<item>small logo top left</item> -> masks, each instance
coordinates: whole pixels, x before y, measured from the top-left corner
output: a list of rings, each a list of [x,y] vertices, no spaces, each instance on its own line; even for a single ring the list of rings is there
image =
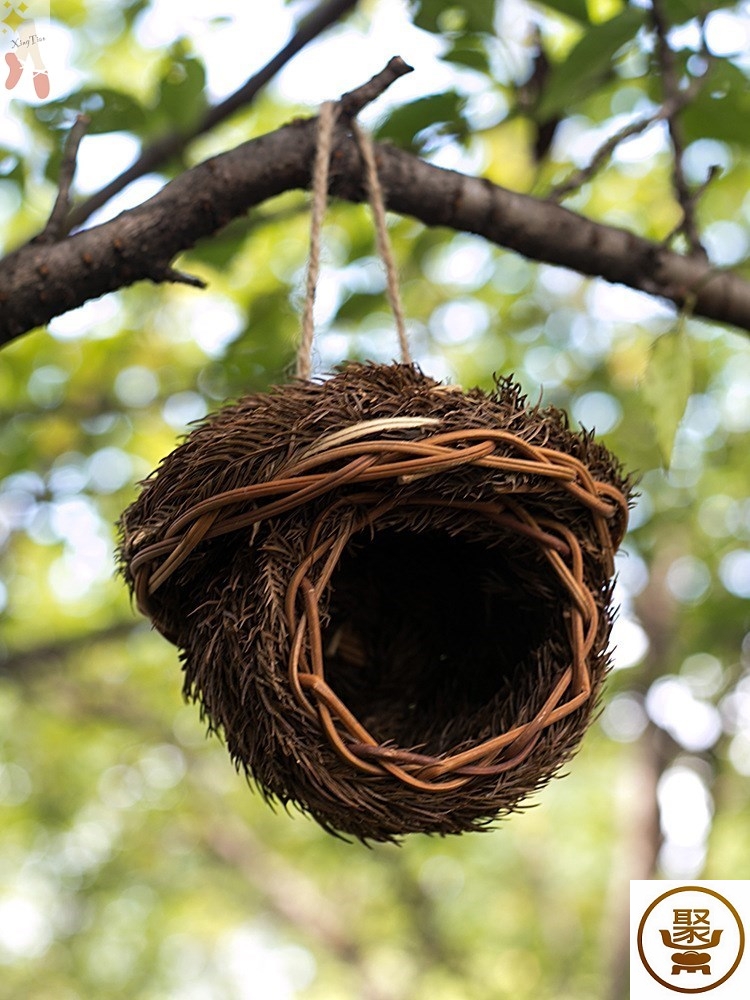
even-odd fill
[[[0,35],[6,69],[5,90],[16,91],[16,96],[31,95],[32,90],[38,99],[46,101],[50,92],[50,80],[49,71],[44,59],[45,27],[49,20],[49,4],[32,0],[0,0]]]

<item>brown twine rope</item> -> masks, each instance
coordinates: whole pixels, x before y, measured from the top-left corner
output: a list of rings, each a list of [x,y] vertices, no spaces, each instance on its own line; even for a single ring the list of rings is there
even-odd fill
[[[402,361],[409,364],[412,360],[406,330],[397,274],[387,230],[383,192],[377,170],[372,142],[368,134],[363,131],[356,120],[352,120],[351,127],[366,167],[366,177],[369,199],[374,219],[378,252],[385,266],[387,283],[387,294],[396,325]]]
[[[335,102],[326,102],[320,108],[316,149],[313,173],[313,196],[311,216],[310,245],[302,323],[302,330],[296,365],[296,376],[308,380],[312,370],[312,352],[314,337],[314,306],[320,269],[321,234],[328,196],[329,169],[334,129],[340,108]],[[352,119],[351,127],[365,166],[366,187],[375,225],[377,250],[385,267],[388,299],[395,321],[402,361],[409,364],[412,360],[406,330],[397,272],[387,231],[383,192],[378,175],[371,139],[360,127],[356,121]]]
[[[320,267],[320,248],[322,225],[327,203],[329,168],[333,131],[338,112],[335,102],[326,102],[321,106],[319,114],[317,143],[313,174],[313,196],[311,216],[310,245],[306,283],[306,294],[303,313],[302,334],[297,356],[296,375],[303,379],[309,379],[312,366],[312,350],[314,335],[314,323],[313,312]]]

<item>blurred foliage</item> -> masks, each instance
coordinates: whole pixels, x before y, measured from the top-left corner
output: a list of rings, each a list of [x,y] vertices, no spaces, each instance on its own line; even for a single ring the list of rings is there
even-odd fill
[[[656,338],[652,346],[649,362],[642,379],[643,398],[650,408],[653,416],[654,432],[664,461],[669,464],[677,430],[692,390],[692,359],[689,341],[682,323],[677,328]]]
[[[663,835],[656,874],[669,877],[750,878],[748,779],[750,764],[750,512],[747,465],[750,424],[750,345],[746,336],[674,312],[645,296],[522,259],[478,239],[392,217],[391,231],[416,358],[428,373],[490,387],[493,373],[515,373],[530,397],[568,407],[572,422],[595,428],[640,480],[640,497],[621,559],[616,663],[600,718],[566,776],[538,795],[539,806],[485,834],[445,840],[411,837],[402,848],[365,849],[330,839],[304,818],[271,811],[234,771],[217,736],[207,739],[197,708],[181,704],[178,654],[134,615],[113,567],[114,522],[143,479],[194,421],[230,398],[284,381],[293,365],[309,225],[306,197],[291,192],[249,213],[185,255],[178,265],[207,279],[209,290],[140,285],[88,304],[17,341],[0,354],[0,1000],[287,998],[616,1000],[627,995],[627,972],[616,964],[628,877],[645,877],[637,849],[648,836],[636,823],[657,787]],[[654,113],[663,95],[645,7],[616,1],[414,3],[409,9],[420,34],[396,18],[392,31],[424,81],[419,98],[383,105],[377,133],[427,158],[544,197],[625,123]],[[229,5],[178,24],[148,0],[113,7],[83,0],[54,0],[54,37],[68,39],[76,72],[69,92],[37,105],[12,98],[0,155],[0,206],[5,250],[34,235],[51,207],[64,132],[78,109],[93,116],[80,156],[81,176],[112,177],[118,141],[133,151],[168,130],[188,128],[217,96],[211,83],[240,11]],[[749,37],[747,5],[664,0],[680,73],[698,92],[683,114],[686,176],[695,189],[719,166],[697,206],[701,232],[714,263],[749,273],[748,55],[731,37]],[[327,216],[316,359],[320,372],[346,357],[390,360],[396,349],[368,212],[363,206],[332,205]],[[565,203],[577,211],[659,241],[681,221],[671,185],[672,158],[662,124],[624,146]],[[305,90],[283,80],[184,153],[189,164],[310,111]],[[332,96],[359,82],[346,47],[368,38],[394,6],[373,2],[347,24],[323,59]],[[240,52],[249,74],[262,63],[245,37]],[[264,6],[264,20],[292,16],[276,0]],[[181,167],[169,163],[150,181],[159,184]]]

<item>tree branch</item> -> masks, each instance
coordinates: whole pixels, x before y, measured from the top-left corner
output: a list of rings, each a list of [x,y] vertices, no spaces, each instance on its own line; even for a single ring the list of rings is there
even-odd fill
[[[566,196],[576,191],[592,178],[610,158],[618,146],[627,139],[642,133],[664,117],[663,108],[655,113],[628,124],[608,138],[595,152],[590,161],[586,166],[573,171],[564,181],[554,186],[548,195],[549,199],[558,202]]]
[[[135,180],[163,165],[183,151],[191,141],[210,130],[241,108],[250,103],[257,93],[304,47],[356,6],[358,0],[327,0],[302,21],[293,37],[264,67],[251,77],[236,91],[224,100],[208,109],[191,130],[173,132],[159,138],[143,150],[138,160],[100,190],[75,207],[67,219],[67,232],[82,225],[90,215]]]
[[[350,119],[355,117],[367,104],[371,103],[384,93],[398,78],[414,71],[413,67],[409,66],[399,55],[391,58],[385,68],[364,84],[357,88],[344,94],[340,99],[341,112],[344,117]]]
[[[673,108],[666,118],[670,138],[673,149],[672,168],[672,180],[676,197],[683,214],[682,221],[677,232],[684,232],[691,254],[707,258],[707,254],[701,242],[695,215],[696,197],[691,191],[686,179],[683,166],[684,145],[681,125],[678,119],[680,92],[680,82],[675,63],[675,57],[667,36],[669,26],[661,0],[652,0],[651,16],[656,35],[656,51],[661,70],[661,77],[666,105],[672,104]]]
[[[103,627],[97,631],[89,632],[43,643],[23,649],[9,651],[0,656],[0,677],[10,677],[16,680],[26,682],[44,672],[55,668],[69,656],[82,653],[98,644],[124,640],[141,627],[141,623],[133,621],[119,621]]]
[[[599,169],[605,165],[620,144],[626,140],[646,131],[655,124],[665,119],[669,121],[699,93],[703,81],[694,81],[693,85],[680,92],[666,102],[653,114],[624,126],[605,141],[594,154],[588,165],[572,172],[570,176],[551,190],[548,196],[550,200],[559,201],[567,195],[579,189],[583,184],[592,179]]]
[[[27,331],[91,299],[144,279],[166,280],[175,257],[253,207],[285,191],[308,188],[316,138],[317,118],[293,123],[208,160],[177,177],[148,201],[107,223],[76,234],[50,246],[29,243],[0,262],[0,346]],[[429,226],[444,226],[476,235],[535,260],[558,265],[670,300],[680,308],[690,300],[693,314],[750,331],[750,284],[732,272],[718,270],[696,255],[685,256],[624,229],[597,223],[556,204],[502,188],[486,180],[435,167],[406,152],[384,145],[375,145],[378,167],[389,210],[416,218]],[[356,202],[366,200],[359,150],[343,122],[337,127],[331,174],[331,194]]]
[[[59,173],[57,197],[45,229],[35,238],[38,243],[51,243],[55,242],[67,233],[65,222],[70,206],[70,191],[76,168],[79,145],[91,120],[87,116],[79,114],[76,119],[67,137]]]

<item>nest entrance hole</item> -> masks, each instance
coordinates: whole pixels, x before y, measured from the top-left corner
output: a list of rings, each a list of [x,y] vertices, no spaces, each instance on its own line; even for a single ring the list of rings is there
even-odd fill
[[[533,684],[535,654],[560,624],[559,603],[534,599],[500,544],[492,546],[439,530],[412,531],[387,529],[376,532],[366,543],[357,538],[346,548],[330,582],[329,620],[323,635],[327,679],[333,690],[377,740],[438,755],[466,741],[467,728],[478,736],[490,736],[499,719],[511,721],[519,695]]]

